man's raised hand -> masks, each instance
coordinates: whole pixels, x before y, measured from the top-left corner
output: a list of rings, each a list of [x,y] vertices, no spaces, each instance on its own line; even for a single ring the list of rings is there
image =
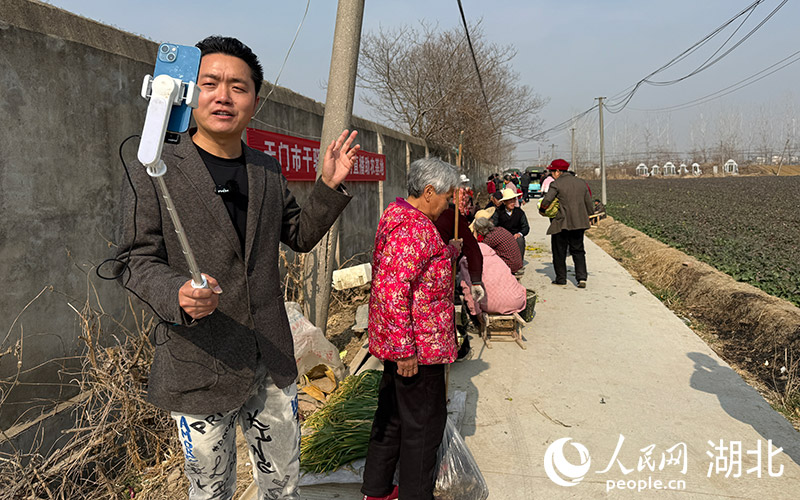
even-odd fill
[[[337,140],[331,142],[326,149],[323,160],[321,177],[324,183],[332,189],[337,189],[347,176],[355,162],[356,153],[360,150],[360,145],[351,146],[357,135],[357,131],[354,131],[348,135],[349,130],[344,130]]]

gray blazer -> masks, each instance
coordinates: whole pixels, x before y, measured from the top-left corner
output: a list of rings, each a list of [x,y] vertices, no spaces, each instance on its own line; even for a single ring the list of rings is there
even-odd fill
[[[559,207],[557,215],[553,218],[547,232],[548,236],[566,230],[588,229],[590,225],[589,216],[594,210],[588,187],[585,181],[569,173],[564,173],[556,180],[551,183],[548,191],[544,197],[541,206],[546,207],[550,205],[556,197],[559,201]]]
[[[259,363],[263,363],[273,380],[281,389],[294,382],[297,376],[292,337],[283,302],[278,264],[280,241],[299,252],[310,251],[327,231],[350,200],[350,196],[317,182],[304,208],[300,208],[288,188],[279,163],[272,157],[244,145],[248,182],[248,205],[244,255],[236,232],[223,202],[215,192],[215,185],[188,134],[182,134],[179,145],[165,145],[162,157],[169,168],[164,178],[201,271],[217,279],[222,289],[218,309],[211,315],[194,323],[178,305],[178,289],[191,277],[174,228],[155,182],[138,163],[128,168],[138,199],[135,216],[136,232],[134,241],[134,195],[126,181],[123,187],[121,209],[123,233],[117,255],[124,262],[130,252],[129,268],[119,280],[150,304],[165,321],[156,328],[152,336],[155,348],[148,384],[148,401],[167,410],[193,414],[205,414],[232,410],[242,405],[255,382],[255,372]]]

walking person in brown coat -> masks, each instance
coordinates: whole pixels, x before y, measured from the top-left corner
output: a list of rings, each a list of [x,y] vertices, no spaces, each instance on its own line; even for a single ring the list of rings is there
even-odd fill
[[[590,192],[587,183],[568,171],[569,163],[562,159],[555,159],[548,168],[554,179],[541,203],[539,211],[544,217],[546,209],[558,199],[558,212],[552,219],[547,234],[551,235],[551,241],[555,276],[552,283],[558,285],[566,285],[566,262],[567,250],[572,255],[578,287],[585,288],[588,276],[583,239],[585,230],[590,227],[589,215],[594,211]]]

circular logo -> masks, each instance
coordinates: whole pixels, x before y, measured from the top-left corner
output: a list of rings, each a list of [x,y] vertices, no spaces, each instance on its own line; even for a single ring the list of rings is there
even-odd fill
[[[575,442],[570,444],[579,452],[580,464],[576,466],[565,459],[564,452],[564,447],[572,438],[566,437],[557,440],[550,445],[545,452],[544,461],[544,466],[547,476],[555,483],[561,486],[569,487],[577,485],[584,477],[589,470],[591,462],[588,450],[582,444]]]

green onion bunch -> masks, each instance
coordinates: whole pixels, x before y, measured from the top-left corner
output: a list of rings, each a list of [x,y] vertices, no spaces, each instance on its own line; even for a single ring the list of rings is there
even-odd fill
[[[368,370],[361,374],[348,377],[343,381],[339,389],[332,394],[327,404],[307,418],[304,424],[304,431],[312,431],[301,438],[301,467],[308,472],[321,473],[332,471],[355,460],[366,456],[368,447],[372,423],[378,402],[378,393],[382,372],[377,370]]]

